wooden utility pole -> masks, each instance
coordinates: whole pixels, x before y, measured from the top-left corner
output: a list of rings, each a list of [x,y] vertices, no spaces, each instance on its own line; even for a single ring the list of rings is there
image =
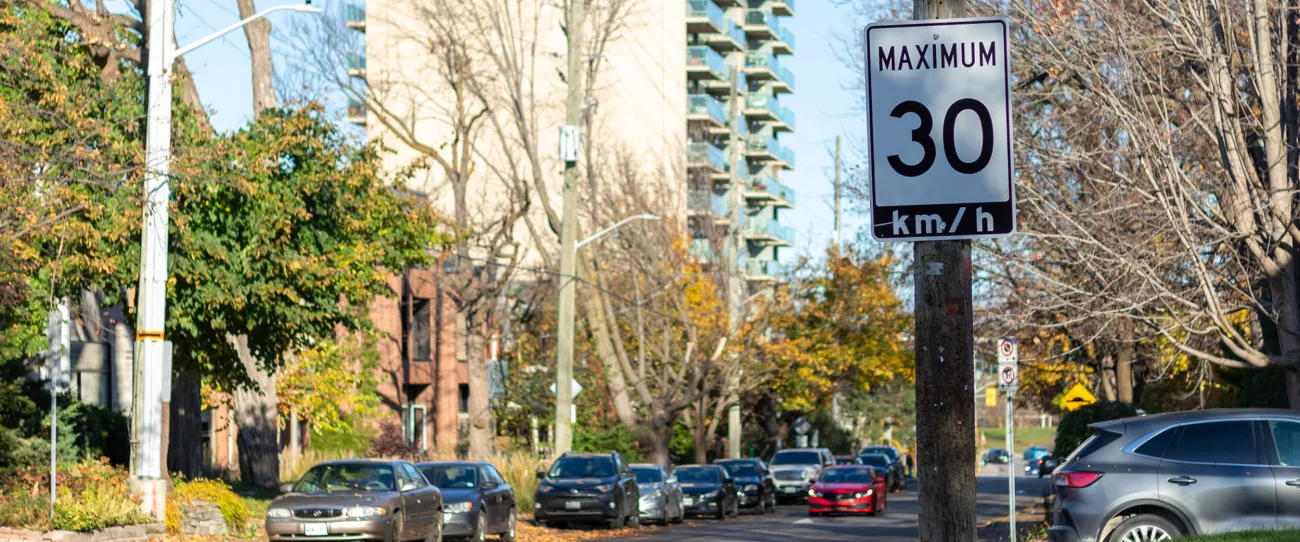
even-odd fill
[[[917,460],[920,540],[924,542],[973,542],[976,538],[976,452],[971,430],[974,424],[973,383],[973,322],[971,244],[970,240],[915,242],[914,247],[914,307],[915,325]],[[966,0],[914,0],[913,16],[915,20],[965,17]]]
[[[560,283],[556,377],[555,447],[554,452],[557,457],[571,449],[573,436],[570,415],[572,400],[572,385],[576,274],[577,197],[576,188],[578,177],[577,153],[575,149],[565,160],[562,208]],[[566,28],[568,41],[566,125],[565,131],[577,131],[581,123],[583,108],[583,32],[586,0],[574,0],[569,3],[569,15]],[[569,138],[575,144],[579,137],[573,132]]]

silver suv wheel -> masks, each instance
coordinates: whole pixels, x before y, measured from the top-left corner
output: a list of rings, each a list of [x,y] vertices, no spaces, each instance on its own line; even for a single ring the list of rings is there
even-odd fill
[[[1119,525],[1107,539],[1111,542],[1160,542],[1172,540],[1182,533],[1166,519],[1157,515],[1141,514],[1129,518]]]

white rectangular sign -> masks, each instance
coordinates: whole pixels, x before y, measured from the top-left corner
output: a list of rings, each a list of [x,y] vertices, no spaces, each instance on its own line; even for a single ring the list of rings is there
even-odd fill
[[[879,23],[865,29],[865,42],[873,237],[879,240],[925,240],[966,239],[1006,235],[1015,231],[1015,207],[1008,38],[1009,22],[1005,17]]]
[[[1015,337],[1003,337],[998,340],[998,376],[999,389],[1005,391],[1015,391],[1018,387],[1018,343]]]

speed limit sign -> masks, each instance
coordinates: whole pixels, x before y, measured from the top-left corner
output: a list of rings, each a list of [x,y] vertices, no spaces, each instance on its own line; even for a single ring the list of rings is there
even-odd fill
[[[1006,235],[1015,231],[1014,166],[1012,156],[1011,96],[1008,42],[1009,22],[1005,17],[881,23],[866,27],[865,42],[872,206],[872,235],[879,240],[926,240],[965,239]]]

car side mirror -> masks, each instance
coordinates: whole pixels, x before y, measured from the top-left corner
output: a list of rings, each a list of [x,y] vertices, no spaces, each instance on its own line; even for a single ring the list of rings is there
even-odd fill
[[[545,479],[545,472],[540,470],[536,472],[536,475],[537,479],[541,480]]]
[[[400,487],[400,491],[405,492],[414,490],[418,488],[416,484],[412,482],[407,481],[402,483]]]
[[[281,493],[289,493],[293,491],[294,484],[290,483],[280,484],[279,489]]]
[[[666,479],[666,483],[671,484],[677,484],[678,482],[677,478],[675,477],[670,477]]]

